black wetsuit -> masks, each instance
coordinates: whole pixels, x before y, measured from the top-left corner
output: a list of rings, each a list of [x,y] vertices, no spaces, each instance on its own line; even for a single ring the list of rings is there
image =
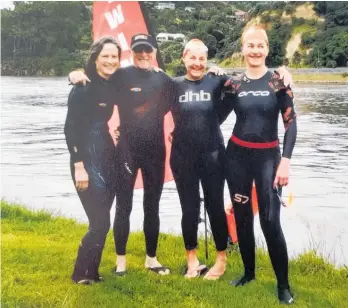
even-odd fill
[[[161,72],[147,71],[132,66],[119,69],[110,80],[113,85],[110,93],[111,97],[117,97],[120,121],[120,132],[119,145],[117,149],[117,188],[116,194],[117,202],[114,234],[115,232],[116,250],[118,255],[126,255],[126,248],[129,232],[129,219],[132,208],[133,190],[138,168],[142,172],[144,187],[144,231],[146,242],[146,251],[148,256],[154,257],[156,253],[159,231],[159,203],[164,181],[165,150],[164,135],[164,117],[175,99],[174,84],[171,78]]]
[[[222,134],[220,128],[220,117],[222,89],[228,77],[219,77],[209,74],[197,81],[191,81],[182,76],[175,80],[177,85],[177,100],[172,109],[173,118],[175,125],[173,136],[171,156],[170,162],[179,195],[182,211],[182,230],[186,250],[191,250],[197,248],[197,235],[199,219],[200,204],[199,181],[202,185],[205,205],[209,216],[211,227],[217,250],[222,251],[226,249],[227,243],[227,229],[226,216],[224,210],[224,201],[223,192],[224,188],[223,159],[225,148]]]
[[[231,103],[236,115],[236,122],[231,139],[228,144],[226,151],[226,161],[227,179],[236,218],[238,239],[245,270],[245,277],[252,278],[255,274],[255,242],[253,228],[253,214],[251,204],[251,192],[253,180],[255,179],[258,201],[261,227],[265,237],[272,264],[278,281],[278,288],[288,288],[288,257],[286,244],[280,223],[280,202],[276,189],[272,188],[280,158],[280,151],[278,143],[278,121],[279,113],[282,114],[286,130],[284,138],[283,151],[283,157],[291,158],[296,139],[297,130],[292,91],[284,86],[278,75],[267,72],[261,79],[252,80],[243,75],[239,78],[234,78],[230,80],[232,90],[225,99]]]
[[[82,192],[77,191],[79,197],[86,212],[89,222],[89,227],[88,231],[82,240],[79,249],[72,278],[76,281],[87,278],[94,279],[99,279],[98,270],[106,236],[110,227],[110,211],[115,195],[115,147],[109,132],[109,128],[107,123],[113,112],[114,102],[107,99],[108,82],[96,76],[86,87],[82,86],[76,86],[71,90],[68,101],[68,111],[64,130],[66,137],[67,146],[71,155],[71,173],[75,185],[75,174],[74,163],[82,161],[88,174],[88,189]]]

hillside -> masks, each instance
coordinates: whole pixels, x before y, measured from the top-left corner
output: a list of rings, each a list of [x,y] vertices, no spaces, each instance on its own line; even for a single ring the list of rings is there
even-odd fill
[[[187,1],[174,1],[165,3],[174,9],[161,7],[161,2],[144,2],[155,34],[161,33],[182,33],[189,39],[195,37],[202,39],[209,48],[209,58],[214,59],[226,66],[240,66],[242,62],[240,55],[240,36],[243,30],[249,23],[256,22],[264,24],[267,28],[270,40],[269,66],[276,66],[287,63],[294,67],[346,67],[348,62],[348,2],[280,2],[262,1],[256,2],[242,1],[238,2],[220,1],[213,2]],[[92,19],[91,8],[93,1],[37,1],[15,1],[13,10],[1,9],[1,75],[65,75],[73,69],[84,65],[86,54],[92,42],[92,34],[91,23]],[[169,72],[176,74],[183,74],[183,66],[181,62],[182,42],[173,40],[160,43],[160,51]]]
[[[203,2],[176,2],[175,10],[163,9],[158,9],[152,1],[146,3],[150,13],[150,18],[157,32],[182,33],[186,35],[188,39],[195,37],[201,38],[209,48],[209,57],[219,59],[226,66],[240,66],[241,62],[240,49],[240,35],[244,28],[251,24],[263,24],[267,30],[270,40],[270,46],[269,65],[275,66],[285,64],[295,67],[343,67],[348,65],[348,3],[340,2],[264,2]],[[180,43],[167,42],[160,46],[160,50],[164,54],[165,62],[170,67],[179,63],[181,47]]]

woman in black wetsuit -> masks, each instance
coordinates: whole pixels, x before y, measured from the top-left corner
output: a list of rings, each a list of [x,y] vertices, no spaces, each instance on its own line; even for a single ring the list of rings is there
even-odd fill
[[[245,271],[243,277],[231,283],[237,286],[241,286],[255,279],[255,243],[253,227],[253,214],[251,204],[251,191],[253,180],[255,180],[258,200],[261,227],[265,237],[269,253],[278,284],[278,297],[281,304],[293,304],[293,299],[288,280],[288,258],[287,247],[280,223],[280,212],[281,204],[278,191],[281,187],[288,184],[290,161],[297,135],[296,116],[293,101],[293,94],[290,88],[285,87],[278,74],[269,71],[265,64],[265,59],[269,52],[267,34],[263,29],[253,25],[242,34],[242,52],[246,60],[247,70],[238,78],[230,79],[230,85],[232,89],[226,97],[231,103],[236,115],[236,121],[231,138],[226,149],[226,160],[227,180],[230,192],[237,224],[237,234]],[[285,126],[285,132],[282,156],[280,152],[278,137],[278,118],[280,112]]]
[[[108,79],[119,67],[119,61],[121,54],[121,49],[113,37],[105,37],[92,44],[90,57],[87,63],[86,72],[91,81],[87,86],[77,85],[71,90],[68,100],[68,111],[64,130],[67,144],[71,157],[71,173],[79,197],[89,220],[89,229],[83,238],[79,247],[72,278],[74,282],[81,284],[90,284],[101,280],[98,270],[106,237],[110,227],[110,211],[115,195],[115,147],[114,142],[109,132],[108,122],[112,115],[114,107],[114,102],[108,99]]]
[[[224,186],[223,158],[225,149],[223,138],[220,128],[220,124],[223,120],[220,116],[222,91],[225,83],[229,78],[225,75],[221,76],[206,74],[207,58],[208,49],[201,40],[195,39],[186,44],[183,59],[187,70],[186,75],[175,79],[177,91],[177,100],[171,109],[175,126],[173,133],[171,157],[170,161],[180,200],[182,211],[182,230],[186,252],[187,270],[185,277],[190,278],[198,277],[208,267],[199,263],[197,256],[197,237],[200,208],[200,199],[199,184],[201,183],[203,191],[205,205],[208,213],[217,252],[216,262],[204,278],[211,280],[218,279],[226,270],[227,226],[224,209],[224,198],[223,194]]]

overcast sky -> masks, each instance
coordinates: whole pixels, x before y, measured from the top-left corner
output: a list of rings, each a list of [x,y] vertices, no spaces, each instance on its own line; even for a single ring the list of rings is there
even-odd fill
[[[9,8],[14,8],[13,1],[0,1],[0,9]]]

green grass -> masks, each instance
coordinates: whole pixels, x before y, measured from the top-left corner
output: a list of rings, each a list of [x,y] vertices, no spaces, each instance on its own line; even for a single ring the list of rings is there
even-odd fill
[[[310,32],[315,33],[317,28],[314,26],[312,26],[308,24],[304,24],[300,25],[293,27],[292,32],[292,34],[301,33],[301,34],[304,33]]]
[[[241,57],[235,56],[233,57],[225,58],[225,59],[218,63],[218,66],[222,68],[233,68],[237,67],[238,68],[243,67],[244,63],[244,61],[241,61]]]
[[[296,82],[302,82],[307,83],[305,82],[314,83],[348,83],[348,78],[345,74],[339,73],[313,73],[299,74],[293,73],[293,80]]]
[[[243,269],[238,251],[230,252],[227,273],[218,281],[213,282],[200,279],[188,281],[182,277],[185,264],[183,242],[181,237],[167,234],[160,234],[158,255],[160,260],[172,269],[172,274],[166,277],[161,277],[143,268],[144,256],[144,238],[141,232],[131,234],[128,246],[128,274],[124,277],[114,277],[111,272],[115,259],[114,247],[111,233],[108,237],[100,271],[106,280],[102,283],[91,286],[82,286],[74,284],[69,280],[77,248],[82,237],[86,230],[86,225],[79,224],[73,220],[53,216],[43,212],[33,212],[18,205],[12,205],[2,200],[2,284],[1,295],[2,307],[136,307],[244,307],[277,307],[275,278],[267,254],[259,249],[257,253],[257,280],[249,285],[239,289],[229,286],[228,281],[239,276]],[[337,269],[311,253],[307,253],[290,262],[290,281],[296,295],[297,307],[347,307],[348,299],[348,269]],[[211,265],[214,260],[214,250],[212,242],[209,243],[210,257],[207,263]],[[204,245],[201,240],[200,259],[204,262]]]

